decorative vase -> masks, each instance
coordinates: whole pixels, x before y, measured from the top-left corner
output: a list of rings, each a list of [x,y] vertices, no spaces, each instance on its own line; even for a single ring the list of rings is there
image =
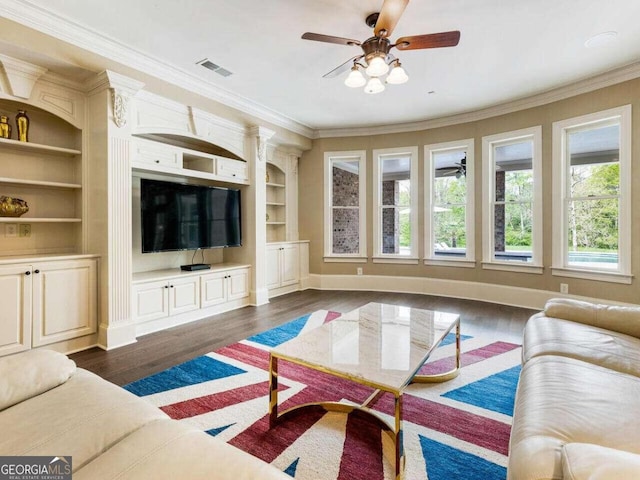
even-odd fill
[[[25,213],[28,212],[29,208],[26,201],[21,199],[4,196],[0,196],[0,216],[7,217],[19,217]]]
[[[266,217],[266,221],[268,222],[270,218],[269,214],[267,212]]]
[[[269,183],[270,181],[270,176],[268,170],[266,173],[266,183]]]
[[[18,140],[24,142],[28,142],[29,118],[26,114],[26,110],[18,110],[18,114],[17,114],[15,119],[18,133]]]
[[[5,116],[0,116],[0,136],[1,138],[10,139],[11,137],[11,132],[12,128],[11,126],[8,122],[8,118]]]

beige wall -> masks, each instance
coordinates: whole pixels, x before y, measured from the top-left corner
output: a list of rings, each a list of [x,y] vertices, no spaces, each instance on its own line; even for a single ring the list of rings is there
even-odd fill
[[[571,294],[621,302],[640,303],[636,278],[630,286],[554,276],[550,272],[552,257],[552,236],[551,227],[553,203],[552,198],[552,122],[629,104],[633,105],[632,129],[632,193],[632,274],[640,275],[640,195],[635,194],[640,184],[640,168],[637,168],[640,151],[637,132],[640,125],[640,78],[546,105],[475,122],[408,133],[321,139],[314,140],[312,149],[303,154],[299,167],[299,226],[300,238],[310,240],[310,273],[327,275],[338,274],[355,274],[357,267],[363,267],[364,275],[393,275],[426,277],[497,284],[559,292],[560,283],[569,283]],[[367,256],[372,256],[372,215],[373,207],[371,197],[372,173],[372,149],[418,145],[419,149],[419,177],[421,186],[424,178],[423,145],[466,139],[475,138],[475,169],[476,267],[472,269],[434,266],[373,264],[370,258],[367,264],[323,263],[323,238],[325,226],[323,222],[324,189],[323,180],[323,156],[325,151],[367,150]],[[481,201],[483,190],[481,171],[482,163],[482,136],[510,131],[542,124],[543,132],[543,214],[544,219],[543,250],[544,271],[543,275],[484,270],[480,265],[482,246],[482,206]],[[424,258],[423,243],[424,189],[421,187],[419,193],[419,257]]]

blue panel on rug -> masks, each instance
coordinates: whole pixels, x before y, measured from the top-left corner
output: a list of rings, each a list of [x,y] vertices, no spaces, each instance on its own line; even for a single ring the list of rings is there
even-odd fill
[[[293,462],[287,467],[288,468],[284,470],[284,472],[292,477],[295,477],[295,475],[297,467],[299,460],[299,458],[298,458]]]
[[[275,347],[298,336],[308,320],[311,314],[309,314],[275,328],[266,331],[248,338],[247,340],[270,347]]]
[[[444,346],[449,345],[455,343],[456,337],[455,333],[450,333],[445,336],[440,345],[440,346]],[[460,337],[461,341],[462,341],[473,338],[472,336],[464,335],[460,335]]]
[[[122,387],[139,396],[145,396],[173,389],[205,382],[244,373],[246,371],[236,367],[214,359],[208,356],[199,357],[156,374],[131,383]]]
[[[515,393],[521,366],[519,365],[513,367],[446,393],[441,396],[507,415],[512,416],[514,407]]]
[[[429,480],[506,480],[506,468],[474,455],[443,444],[419,435],[422,450],[426,463],[427,475]]]
[[[236,424],[237,423],[232,423],[225,426],[215,428],[208,430],[204,432],[212,436],[216,436],[230,427]]]

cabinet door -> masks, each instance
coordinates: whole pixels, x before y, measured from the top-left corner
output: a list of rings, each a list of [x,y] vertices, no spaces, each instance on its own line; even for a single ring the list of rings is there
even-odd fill
[[[169,286],[167,281],[155,281],[153,282],[148,282],[135,285],[133,290],[134,312],[135,322],[140,323],[169,316]]]
[[[282,270],[281,273],[281,287],[298,283],[299,279],[299,253],[297,244],[286,244],[281,247],[281,256],[282,260],[281,265]]]
[[[5,355],[27,350],[31,347],[32,288],[31,273],[31,265],[14,265],[0,268],[0,355]]]
[[[247,297],[249,294],[249,269],[240,269],[227,272],[227,286],[228,300],[233,300]]]
[[[157,144],[155,145],[151,142],[138,141],[135,144],[134,162],[138,162],[178,168],[182,168],[182,156],[180,151],[167,145]]]
[[[200,276],[193,276],[189,277],[169,280],[169,293],[170,297],[169,304],[169,311],[171,315],[175,315],[190,311],[195,310],[200,308]]]
[[[218,157],[216,157],[216,172],[218,176],[225,177],[234,180],[243,181],[248,179],[248,175],[246,162]]]
[[[267,272],[266,285],[268,289],[280,287],[281,285],[280,246],[276,245],[277,246],[268,246],[266,250],[266,258]]]
[[[34,265],[32,270],[33,292],[33,329],[32,338],[34,347],[95,333],[97,329],[97,308],[96,299],[97,287],[96,260],[78,260],[74,261],[48,262]]]
[[[225,272],[216,272],[201,276],[201,302],[202,308],[204,308],[220,304],[225,302],[227,298],[225,276],[228,274]]]

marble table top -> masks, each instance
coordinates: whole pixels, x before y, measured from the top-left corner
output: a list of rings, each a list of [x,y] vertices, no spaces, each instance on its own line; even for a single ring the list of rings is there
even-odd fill
[[[459,315],[455,314],[377,303],[370,303],[280,345],[271,351],[274,356],[374,387],[393,392],[401,392],[407,385],[446,335],[453,330],[459,319]]]

